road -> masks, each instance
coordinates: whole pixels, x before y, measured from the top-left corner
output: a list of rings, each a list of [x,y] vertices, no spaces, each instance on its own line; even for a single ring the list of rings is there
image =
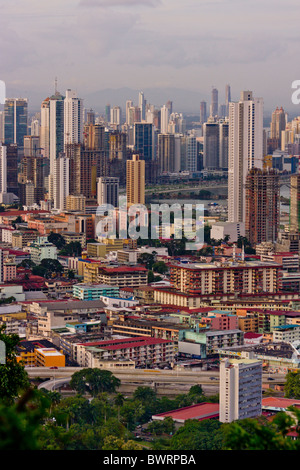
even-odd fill
[[[111,368],[110,370],[115,376],[121,380],[121,386],[124,390],[129,391],[139,386],[149,386],[155,389],[161,394],[171,394],[182,393],[189,390],[190,387],[196,384],[200,384],[205,392],[209,394],[213,394],[218,393],[219,385],[219,371],[193,370],[154,370],[150,369],[146,370],[135,369],[127,370],[118,370]],[[50,380],[43,383],[39,386],[51,390],[56,389],[68,383],[74,372],[83,369],[80,367],[70,367],[54,369],[38,367],[36,368],[26,368],[29,377],[33,379],[38,377],[42,379],[48,378]],[[284,384],[285,380],[285,374],[275,374],[263,373],[263,384]]]

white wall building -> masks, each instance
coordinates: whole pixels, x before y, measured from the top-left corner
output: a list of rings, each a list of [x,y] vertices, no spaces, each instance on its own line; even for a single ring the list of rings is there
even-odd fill
[[[38,237],[36,241],[31,243],[29,247],[30,255],[31,255],[31,259],[35,264],[39,265],[43,258],[44,259],[57,259],[57,250],[56,246],[49,242],[47,237]]]
[[[251,91],[243,91],[241,94],[240,102],[229,102],[229,126],[228,149],[228,222],[245,222],[245,184],[248,171],[253,167],[262,169],[263,159],[263,98],[254,98]]]
[[[66,92],[66,96],[64,102],[64,146],[71,144],[81,143],[83,139],[83,100],[78,97],[76,92],[72,90],[68,89]]]
[[[232,359],[226,358],[220,362],[220,422],[227,423],[237,420],[249,418],[255,418],[261,415],[262,411],[262,362],[257,360],[250,356],[249,358]]]

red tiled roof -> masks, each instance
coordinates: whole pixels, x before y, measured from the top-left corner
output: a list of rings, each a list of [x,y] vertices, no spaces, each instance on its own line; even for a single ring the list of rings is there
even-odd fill
[[[291,399],[279,397],[267,397],[262,399],[262,407],[281,408],[286,408],[291,406],[300,407],[300,400],[295,399]]]
[[[182,408],[159,414],[152,416],[152,419],[163,419],[166,417],[172,417],[173,420],[182,422],[191,419],[196,419],[200,420],[212,418],[219,418],[219,403],[208,403],[204,402],[202,403]]]
[[[169,343],[173,341],[169,340],[163,339],[160,338],[144,337],[133,337],[131,338],[127,338],[111,340],[91,342],[92,343],[80,343],[81,345],[86,346],[97,346],[104,349],[113,350],[143,346],[155,344]]]

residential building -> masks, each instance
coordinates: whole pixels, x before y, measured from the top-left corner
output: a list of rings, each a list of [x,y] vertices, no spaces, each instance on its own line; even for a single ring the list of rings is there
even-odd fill
[[[246,177],[249,171],[254,167],[262,169],[263,163],[263,102],[262,98],[254,98],[252,91],[245,91],[241,93],[240,102],[229,102],[229,131],[228,154],[228,222],[245,222],[246,211],[245,210],[245,191]]]
[[[120,359],[135,361],[136,366],[148,367],[146,366],[149,365],[153,366],[163,363],[169,363],[174,361],[175,350],[174,343],[168,340],[157,338],[136,337],[133,342],[131,338],[115,339],[90,343],[82,343],[81,347],[85,349],[84,362],[78,364],[83,367],[99,367],[99,364],[103,361],[120,361]]]
[[[31,257],[31,259],[35,264],[39,265],[42,260],[45,259],[57,259],[57,250],[56,246],[49,242],[47,237],[38,237],[36,240],[29,245],[29,249]]]
[[[280,211],[279,209],[280,199],[279,174],[273,170],[265,171],[260,169],[252,168],[246,176],[245,201],[245,235],[252,246],[265,242],[275,242],[278,236]]]
[[[6,98],[4,105],[4,144],[16,144],[21,152],[24,144],[24,136],[28,135],[28,103],[27,99],[19,98]]]
[[[100,299],[101,296],[106,296],[113,297],[119,295],[119,287],[110,285],[100,284],[88,284],[82,283],[84,284],[78,284],[73,286],[73,296],[81,300],[95,300]]]
[[[97,200],[98,206],[107,205],[114,207],[119,207],[119,178],[115,177],[101,177],[97,179]]]
[[[127,160],[126,165],[126,175],[127,173],[126,182],[127,206],[138,204],[145,204],[145,161],[140,159],[139,155],[133,155],[131,160]]]
[[[219,418],[220,422],[227,423],[248,418],[258,418],[262,413],[262,362],[254,358],[250,354],[250,358],[232,359],[227,358],[221,361],[220,366],[220,414]]]

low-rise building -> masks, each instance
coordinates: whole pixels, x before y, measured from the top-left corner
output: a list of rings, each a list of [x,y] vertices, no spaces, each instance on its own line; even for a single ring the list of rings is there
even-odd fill
[[[36,241],[31,243],[29,246],[30,256],[31,254],[31,259],[35,264],[39,265],[43,259],[57,259],[57,250],[56,246],[49,242],[47,237],[38,237]]]
[[[113,339],[105,341],[101,341],[93,343],[81,344],[81,347],[85,349],[85,354],[81,356],[84,358],[84,363],[80,364],[83,367],[99,367],[99,364],[105,361],[113,361],[130,360],[135,362],[136,366],[158,365],[162,363],[169,363],[174,361],[175,350],[174,343],[168,340],[157,338],[136,337],[133,341],[132,338]]]
[[[103,284],[88,284],[85,283],[81,284],[77,284],[73,286],[73,297],[83,300],[93,300],[100,299],[101,296],[112,297],[119,296],[119,287],[111,285]]]

